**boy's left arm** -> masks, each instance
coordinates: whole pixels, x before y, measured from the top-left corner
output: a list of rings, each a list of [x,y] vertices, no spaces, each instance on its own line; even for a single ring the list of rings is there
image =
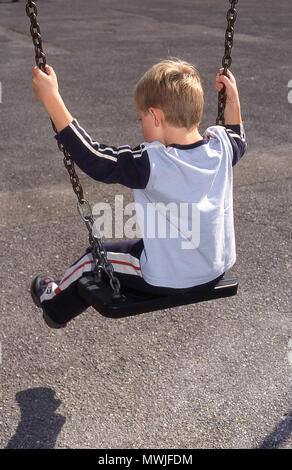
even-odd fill
[[[72,159],[79,167],[83,171],[89,176],[98,181],[106,183],[119,183],[133,189],[142,189],[146,187],[150,173],[150,164],[147,152],[142,145],[136,149],[132,149],[127,145],[119,147],[114,147],[101,144],[93,141],[87,133],[70,114],[63,101],[59,92],[57,78],[53,68],[47,65],[45,73],[38,69],[38,67],[33,67],[33,88],[37,97],[43,104],[50,117],[54,124],[57,131],[56,139],[64,146],[69,153]]]
[[[72,159],[82,171],[92,178],[98,181],[109,184],[118,183],[133,189],[144,189],[147,185],[150,174],[150,163],[147,151],[145,147],[141,145],[134,149],[127,145],[117,147],[103,144],[92,140],[86,131],[81,127],[75,118],[69,125],[56,135],[56,139],[64,146],[69,153]]]
[[[73,121],[73,118],[66,107],[59,93],[58,83],[56,75],[52,67],[46,65],[46,73],[43,72],[35,65],[32,70],[32,76],[33,80],[32,83],[35,94],[38,100],[42,102],[56,128],[57,132],[59,132],[67,126]]]

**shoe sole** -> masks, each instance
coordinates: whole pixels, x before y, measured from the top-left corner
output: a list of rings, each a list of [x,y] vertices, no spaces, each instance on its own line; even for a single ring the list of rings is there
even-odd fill
[[[43,308],[41,303],[38,297],[36,296],[34,288],[35,287],[35,283],[37,278],[35,278],[31,285],[30,291],[33,301],[37,307],[42,309],[43,313],[43,318],[46,324],[51,328],[56,329],[65,328],[66,326],[66,324],[59,324],[53,321],[45,311]]]

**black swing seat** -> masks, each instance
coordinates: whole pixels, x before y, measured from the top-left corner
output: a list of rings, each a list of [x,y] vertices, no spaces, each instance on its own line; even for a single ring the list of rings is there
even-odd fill
[[[131,290],[122,289],[120,298],[114,300],[112,288],[107,282],[96,283],[93,275],[88,274],[80,279],[77,284],[78,295],[91,306],[104,316],[112,318],[119,318],[159,310],[221,298],[228,297],[236,295],[238,287],[238,280],[230,273],[227,271],[214,287],[207,291],[198,291],[167,295],[159,295],[147,294]]]

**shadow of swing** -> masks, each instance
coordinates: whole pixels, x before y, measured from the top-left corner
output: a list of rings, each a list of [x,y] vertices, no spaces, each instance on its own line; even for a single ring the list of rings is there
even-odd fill
[[[21,411],[21,418],[15,433],[8,443],[5,449],[54,449],[57,438],[67,418],[54,412],[60,405],[62,401],[55,398],[55,391],[49,388],[44,388],[40,387],[26,390],[17,393],[16,398]]]
[[[8,443],[5,449],[54,449],[57,438],[66,420],[66,418],[60,414],[54,413],[60,405],[62,401],[55,398],[55,391],[49,388],[40,387],[21,391],[16,394],[16,399],[19,405],[21,412],[21,418],[15,433]],[[289,437],[292,432],[292,412],[291,410],[282,421],[256,448],[259,449],[274,449],[279,447],[281,443],[285,442]]]
[[[288,438],[292,432],[292,411],[291,411],[273,431],[260,443],[257,449],[274,449],[278,448],[281,443],[285,442]]]

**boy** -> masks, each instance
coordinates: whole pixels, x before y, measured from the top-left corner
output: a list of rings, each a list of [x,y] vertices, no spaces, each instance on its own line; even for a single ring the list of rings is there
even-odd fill
[[[129,146],[113,147],[94,142],[68,111],[59,93],[56,75],[51,67],[46,67],[46,74],[33,66],[33,86],[36,96],[43,104],[55,125],[57,132],[56,138],[70,154],[74,162],[89,176],[104,183],[119,183],[133,189],[135,202],[140,209],[136,214],[144,237],[140,240],[105,243],[107,254],[121,283],[150,293],[173,293],[211,288],[236,261],[233,219],[232,183],[232,167],[245,153],[246,147],[241,116],[239,97],[235,79],[231,72],[226,78],[221,68],[216,76],[215,87],[219,92],[225,84],[226,90],[225,127],[217,126],[209,127],[202,137],[198,129],[203,114],[204,96],[199,75],[193,66],[181,60],[165,60],[153,66],[140,80],[135,88],[134,101],[141,122],[144,143],[132,150]],[[69,268],[59,283],[45,276],[38,276],[32,283],[31,292],[35,303],[43,309],[45,319],[51,327],[61,327],[66,323],[66,312],[70,311],[70,318],[79,314],[88,307],[77,294],[76,283],[81,276],[95,268],[90,248],[85,255]],[[155,213],[166,222],[163,236],[157,232]],[[154,209],[154,218],[149,217],[149,208]],[[195,232],[189,232],[189,226],[194,224]],[[173,212],[164,209],[174,207]]]

